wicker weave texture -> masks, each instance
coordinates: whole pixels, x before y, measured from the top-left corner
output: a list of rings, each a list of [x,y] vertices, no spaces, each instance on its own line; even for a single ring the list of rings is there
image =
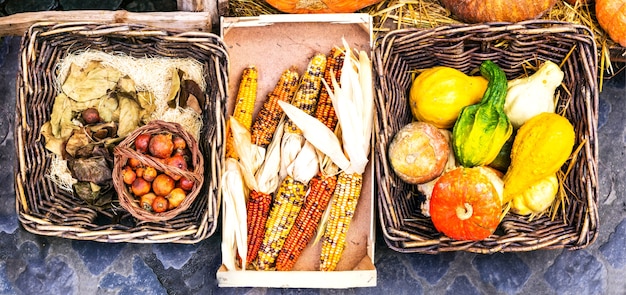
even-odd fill
[[[597,128],[598,88],[596,47],[591,31],[584,26],[550,21],[529,21],[515,24],[503,23],[443,26],[432,29],[411,29],[394,31],[378,39],[374,52],[375,83],[377,98],[378,124],[375,136],[375,171],[378,195],[377,208],[384,238],[389,247],[400,252],[415,252],[432,254],[449,251],[465,251],[478,253],[513,252],[561,248],[576,249],[586,247],[596,239],[598,227],[598,214],[597,210],[598,186],[597,161],[598,157]],[[387,149],[392,138],[401,127],[413,120],[408,101],[409,89],[416,70],[439,65],[449,66],[467,73],[477,70],[481,62],[488,59],[494,61],[505,71],[509,80],[526,74],[524,64],[533,66],[547,59],[559,65],[566,75],[558,93],[557,113],[563,113],[574,125],[576,136],[575,147],[583,144],[574,166],[564,183],[567,188],[567,205],[552,219],[546,215],[533,219],[508,213],[492,236],[479,242],[453,240],[442,235],[435,229],[429,217],[425,217],[420,210],[421,197],[416,186],[402,182],[394,173],[387,158]],[[563,172],[567,168],[567,164],[562,167]]]
[[[113,172],[113,182],[118,196],[119,204],[136,218],[143,221],[154,222],[169,220],[188,209],[198,195],[202,186],[204,179],[204,160],[196,141],[180,124],[158,120],[154,120],[138,128],[130,134],[121,142],[115,148],[115,158]],[[157,171],[184,177],[193,181],[194,185],[192,189],[179,206],[173,209],[158,213],[153,212],[143,209],[134,195],[130,192],[129,187],[122,181],[122,170],[130,158],[137,159],[143,165],[149,167],[154,167]],[[145,154],[137,152],[133,147],[136,138],[142,134],[148,134],[153,135],[161,133],[167,133],[178,136],[184,139],[190,151],[190,159],[192,165],[190,171],[186,171],[169,166],[155,158]]]
[[[218,181],[221,176],[221,160],[223,156],[224,120],[227,83],[228,59],[225,46],[219,37],[211,33],[197,32],[177,32],[130,24],[70,23],[40,23],[32,26],[25,34],[21,45],[20,66],[17,79],[17,91],[15,139],[18,163],[15,170],[16,205],[20,222],[26,230],[36,234],[83,240],[107,242],[160,243],[195,243],[212,235],[217,227],[217,217],[220,200]],[[146,57],[192,58],[202,63],[207,87],[205,94],[206,102],[203,108],[203,125],[198,142],[199,149],[204,158],[204,181],[198,195],[185,211],[166,221],[140,221],[114,202],[112,208],[104,209],[89,207],[79,198],[59,188],[46,177],[51,162],[50,154],[44,147],[44,141],[40,136],[40,130],[43,124],[50,119],[52,104],[57,93],[54,82],[56,64],[68,54],[86,49],[98,50],[109,53],[123,53],[137,58]]]

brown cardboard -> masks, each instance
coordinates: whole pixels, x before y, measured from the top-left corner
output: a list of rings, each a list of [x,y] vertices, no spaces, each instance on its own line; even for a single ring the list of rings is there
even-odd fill
[[[227,112],[232,113],[239,82],[243,69],[253,63],[259,70],[257,102],[255,106],[255,115],[259,110],[266,96],[273,88],[284,70],[295,66],[301,75],[312,56],[319,52],[327,54],[333,46],[342,46],[343,37],[352,48],[371,52],[371,17],[366,14],[322,14],[320,15],[270,15],[257,17],[227,18],[222,19],[222,35],[229,54],[229,82]],[[335,272],[318,272],[321,242],[313,245],[313,240],[302,254],[292,272],[265,271],[227,271],[222,265],[217,275],[220,286],[296,287],[333,288],[344,288],[364,286],[376,286],[376,272],[373,263],[374,237],[373,194],[372,168],[370,163],[364,175],[364,181],[361,196],[347,236],[347,246]]]

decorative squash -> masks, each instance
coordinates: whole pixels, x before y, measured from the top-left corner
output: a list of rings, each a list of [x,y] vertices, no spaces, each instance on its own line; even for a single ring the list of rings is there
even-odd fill
[[[457,119],[462,108],[480,102],[489,82],[483,76],[469,76],[459,70],[445,66],[436,66],[425,70],[418,75],[413,81],[410,91],[409,102],[414,118],[420,121],[429,123],[434,125],[438,128],[452,128]]]
[[[575,143],[576,135],[573,126],[568,119],[558,114],[545,112],[538,115],[529,120],[518,130],[512,146],[511,155],[511,163],[504,177],[504,203],[508,202],[515,196],[521,194],[537,182],[557,172],[570,156]]]
[[[507,79],[503,70],[489,59],[481,63],[480,69],[481,73],[489,82],[486,90],[480,103],[468,106],[462,108],[458,118],[453,128],[453,142],[454,152],[458,160],[463,166],[468,167],[487,165],[495,159],[504,144],[512,134],[513,128],[503,109],[507,92]]]
[[[486,173],[495,173],[491,170],[481,167],[468,168],[460,167],[444,173],[437,181],[432,193],[430,203],[430,213],[433,224],[436,229],[452,239],[461,240],[471,240],[475,241],[487,238],[495,231],[499,223],[499,216],[501,212],[501,201],[496,184],[493,180],[500,178],[491,176]]]
[[[450,150],[449,141],[439,129],[429,123],[421,122],[411,122],[399,130],[395,135],[389,146],[388,151],[391,166],[398,177],[407,183],[418,184],[428,182],[441,175],[449,158]]]
[[[612,40],[626,47],[626,0],[596,0],[595,8],[596,12],[596,17],[600,26],[607,32]]]
[[[556,0],[515,0],[511,1],[503,0],[441,0],[444,6],[454,15],[463,21],[471,23],[488,22],[497,22],[501,21],[510,22],[517,22],[537,18],[541,16],[555,5]]]
[[[286,13],[302,14],[311,13],[351,13],[363,8],[380,2],[381,0],[348,1],[343,0],[266,0],[267,3],[279,10]]]

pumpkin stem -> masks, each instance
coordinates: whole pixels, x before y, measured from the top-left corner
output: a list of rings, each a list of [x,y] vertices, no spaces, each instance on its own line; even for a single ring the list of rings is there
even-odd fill
[[[464,207],[457,207],[456,209],[456,213],[457,217],[461,220],[465,220],[471,217],[473,213],[473,207],[468,203],[464,203]]]

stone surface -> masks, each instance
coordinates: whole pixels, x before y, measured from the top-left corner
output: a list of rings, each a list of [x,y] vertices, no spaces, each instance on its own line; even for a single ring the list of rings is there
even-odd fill
[[[8,14],[12,14],[24,12],[30,12],[55,9],[57,5],[57,1],[53,0],[6,0],[4,8]]]
[[[585,250],[578,251],[566,251],[561,254],[547,271],[544,276],[546,280],[557,294],[605,294],[607,286],[606,283],[607,271],[605,266],[595,257]]]
[[[478,271],[482,280],[493,286],[499,291],[509,294],[516,294],[527,281],[531,274],[531,270],[515,253],[495,253],[497,254],[476,256],[473,261],[473,265]]]
[[[611,233],[608,241],[600,247],[600,251],[609,264],[615,268],[622,268],[626,267],[626,257],[624,254],[626,251],[626,220],[622,220],[616,228],[615,232]]]
[[[446,289],[446,295],[456,295],[460,294],[471,295],[480,295],[481,293],[469,280],[467,276],[462,275],[455,278],[453,283]]]

